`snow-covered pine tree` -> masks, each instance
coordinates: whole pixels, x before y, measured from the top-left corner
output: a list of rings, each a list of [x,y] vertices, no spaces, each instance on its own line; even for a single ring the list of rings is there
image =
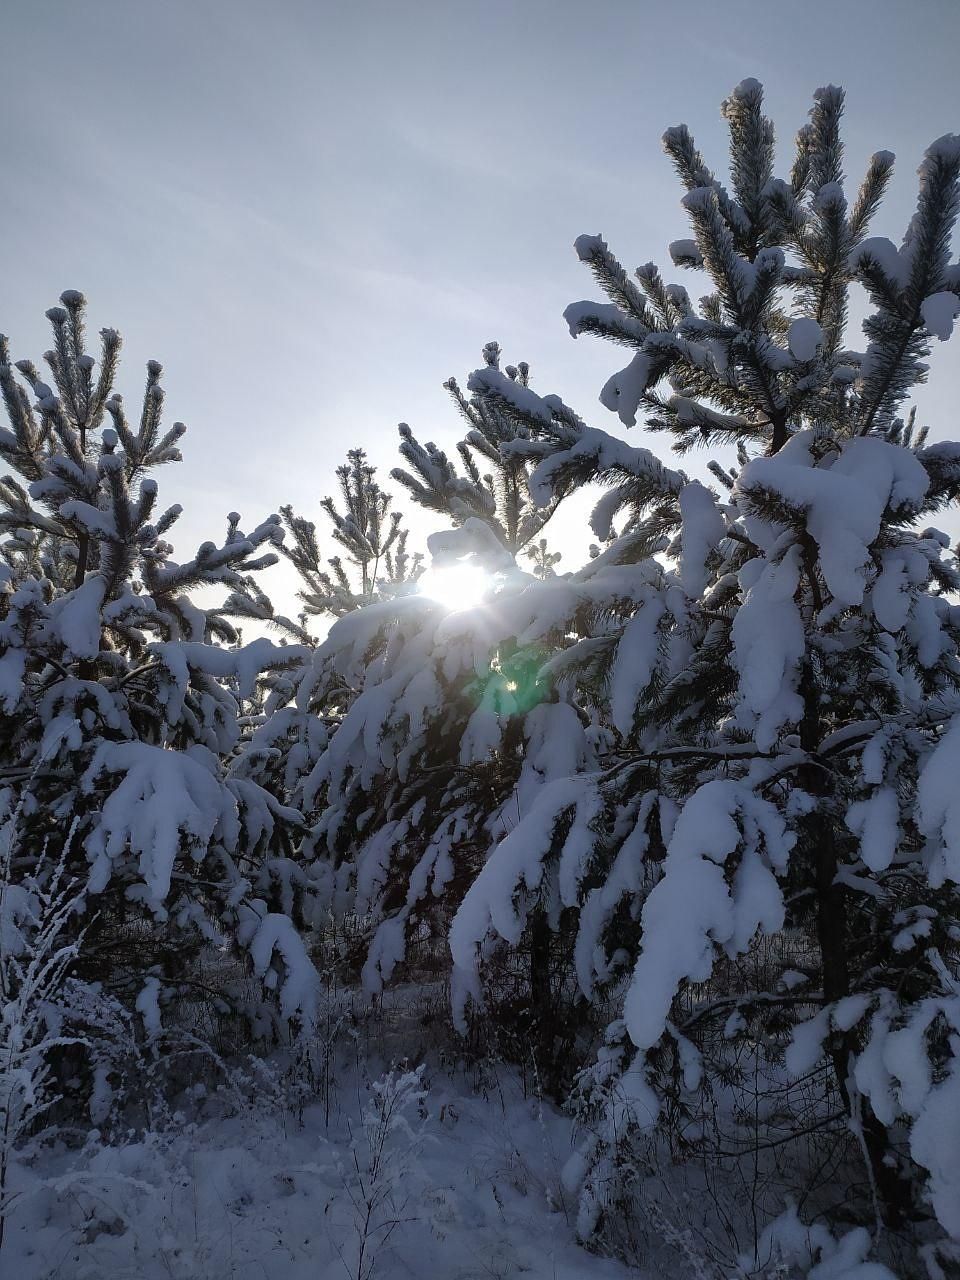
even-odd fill
[[[298,593],[305,615],[341,616],[415,582],[422,572],[423,555],[407,551],[408,530],[402,528],[402,513],[390,510],[393,498],[376,482],[376,467],[369,463],[364,449],[348,450],[347,461],[336,469],[343,507],[341,512],[332,496],[325,497],[320,504],[331,525],[331,535],[346,555],[346,565],[340,554],[325,558],[318,541],[316,525],[294,513],[290,505],[280,509],[285,525],[293,540],[293,545],[281,544],[281,551],[296,570],[304,586]]]
[[[346,462],[336,469],[343,509],[328,495],[320,504],[341,553],[326,556],[315,523],[297,515],[289,504],[279,509],[289,540],[279,543],[279,550],[296,571],[302,585],[296,594],[302,608],[297,622],[275,611],[272,600],[249,575],[228,597],[219,615],[251,620],[281,634],[282,642],[313,648],[318,641],[308,628],[311,618],[336,619],[413,589],[423,570],[423,555],[407,551],[408,531],[399,512],[391,511],[392,497],[376,481],[376,469],[360,448],[348,451]],[[263,704],[246,718],[252,732],[234,771],[297,810],[304,800],[304,783],[349,709],[356,691],[340,678],[315,682],[310,698],[296,697],[305,669],[314,663],[305,657],[286,670],[270,673],[262,682]],[[269,868],[270,900],[306,924],[329,904],[315,897],[315,886],[302,859],[299,841],[283,859],[273,859]]]
[[[536,508],[529,491],[530,462],[501,455],[500,448],[517,442],[518,429],[511,418],[465,399],[452,379],[446,385],[472,428],[459,448],[468,475],[459,476],[440,450],[402,431],[401,453],[412,469],[392,473],[420,504],[447,517],[455,525],[428,538],[434,565],[450,570],[448,599],[438,601],[427,592],[394,592],[337,621],[298,679],[297,710],[326,720],[334,735],[322,738],[309,778],[297,771],[290,800],[317,815],[304,849],[314,881],[327,883],[328,901],[335,913],[347,911],[369,926],[363,974],[369,989],[378,990],[408,957],[407,942],[446,954],[445,933],[452,913],[493,845],[544,781],[592,759],[598,726],[538,679],[538,671],[577,634],[596,627],[593,616],[618,607],[617,585],[604,580],[601,563],[591,567],[575,587],[553,575],[557,558],[538,537],[560,496]],[[487,574],[487,607],[457,609],[456,571],[461,565]],[[529,1015],[529,975],[520,974],[509,997]],[[256,733],[265,741],[295,713],[285,706]],[[555,591],[547,612],[527,592],[549,578]],[[516,552],[532,552],[534,575],[517,567]],[[488,368],[499,368],[499,348],[490,343],[483,351]],[[523,365],[504,374],[523,389],[528,383]],[[481,476],[475,453],[491,463],[491,475]],[[540,956],[541,1003],[545,1006],[545,958]]]
[[[564,496],[558,488],[544,506],[537,506],[529,492],[530,461],[524,454],[509,451],[514,441],[528,439],[528,428],[487,399],[466,397],[453,376],[443,384],[469,428],[466,435],[456,446],[465,473],[460,475],[454,462],[432,441],[422,446],[407,424],[400,424],[400,452],[409,468],[396,467],[390,476],[405,488],[419,506],[448,518],[457,528],[471,521],[483,523],[514,560],[523,553],[545,572],[559,560],[559,555],[549,553],[540,535]],[[520,387],[529,387],[529,366],[523,362],[506,366],[504,375]],[[497,341],[485,344],[482,353],[485,367],[499,371],[502,351]]]
[[[734,445],[736,465],[712,464],[716,490],[664,466],[651,452],[584,425],[554,397],[542,399],[489,366],[473,374],[470,390],[530,433],[531,491],[547,504],[555,490],[595,478],[611,486],[593,516],[602,537],[616,511],[625,514],[624,533],[601,558],[619,565],[631,606],[620,623],[567,649],[553,675],[572,702],[603,688],[617,741],[596,770],[546,786],[494,851],[465,897],[450,935],[460,988],[481,998],[482,959],[497,937],[515,945],[530,914],[548,904],[555,927],[570,929],[582,998],[612,1000],[615,1015],[595,1064],[580,1077],[579,1100],[594,1122],[570,1174],[582,1189],[582,1232],[600,1230],[611,1203],[611,1159],[627,1136],[685,1120],[685,1148],[709,1153],[710,1115],[722,1110],[737,1044],[782,1053],[789,1073],[824,1082],[814,1114],[776,1115],[763,1144],[799,1139],[802,1125],[845,1127],[864,1158],[867,1185],[886,1224],[915,1226],[931,1211],[946,1236],[927,1257],[960,1257],[960,807],[955,796],[960,747],[960,572],[948,538],[926,522],[960,495],[960,443],[932,442],[898,416],[934,337],[945,341],[960,310],[960,269],[948,257],[958,206],[960,139],[945,135],[922,158],[918,204],[901,246],[865,235],[891,174],[893,156],[876,154],[852,204],[844,192],[840,89],[819,89],[788,180],[774,178],[774,137],[757,81],[744,81],[723,105],[731,136],[731,192],[708,170],[685,125],[667,131],[663,143],[681,178],[693,236],[670,245],[673,262],[705,272],[712,291],[697,306],[650,263],[630,278],[599,236],[580,237],[576,247],[610,299],[567,309],[573,335],[593,332],[635,350],[629,365],[606,384],[600,399],[629,426],[642,413],[649,428],[670,432],[680,453],[696,445]],[[846,348],[847,292],[860,282],[874,307],[865,323],[866,351]],[[839,1219],[858,1205],[850,1181],[838,1176],[817,1207]],[[782,973],[748,964],[764,935],[783,944]]]
[[[523,626],[506,613],[501,628],[491,628],[486,612],[468,610],[450,619],[450,604],[410,589],[422,572],[420,557],[408,558],[398,516],[387,529],[388,502],[363,454],[355,451],[340,472],[344,513],[327,498],[324,507],[362,580],[352,584],[342,563],[325,578],[315,528],[283,509],[295,543],[287,552],[306,583],[303,602],[341,615],[298,676],[296,701],[276,700],[245,754],[253,776],[317,818],[304,847],[304,874],[325,887],[328,906],[367,922],[363,979],[376,991],[406,956],[408,940],[445,951],[445,926],[492,840],[485,827],[475,830],[479,813],[498,829],[513,818],[515,791],[530,741],[543,751],[550,712],[543,708],[535,673],[564,633],[563,627],[518,641]],[[550,512],[535,509],[526,486],[530,463],[502,458],[498,447],[516,438],[516,426],[466,400],[452,378],[445,384],[472,429],[459,447],[467,474],[461,477],[434,445],[422,446],[402,427],[401,453],[412,469],[392,473],[421,506],[444,515],[455,527],[429,538],[435,565],[467,564],[488,573],[491,594],[515,593],[536,579],[518,569],[515,557],[542,529]],[[580,720],[567,734],[567,766],[584,747]],[[558,559],[540,544],[535,565],[547,576]],[[489,816],[493,796],[511,809],[506,819]],[[491,368],[499,366],[499,347],[488,343],[483,356]],[[482,477],[474,453],[489,460],[493,473]],[[523,366],[506,374],[526,386],[527,369]],[[285,748],[292,731],[298,735],[292,751]]]
[[[176,562],[166,535],[181,514],[180,506],[159,507],[153,469],[178,459],[182,424],[162,428],[161,366],[151,360],[139,420],[130,422],[114,385],[121,339],[113,329],[102,329],[99,367],[86,348],[83,295],[69,290],[49,313],[55,343],[46,356],[52,388],[29,360],[11,364],[6,338],[0,338],[0,388],[10,424],[0,432],[0,453],[12,471],[0,481],[0,582],[0,735],[3,814],[16,814],[14,845],[6,864],[15,882],[31,882],[39,893],[64,858],[66,876],[84,892],[88,915],[75,921],[83,933],[75,970],[135,1003],[152,1031],[169,999],[200,1000],[237,947],[278,998],[279,1014],[310,1016],[315,973],[290,920],[258,891],[301,817],[242,774],[241,712],[262,673],[285,669],[302,660],[308,650],[259,640],[241,647],[231,622],[217,607],[198,605],[191,592],[216,586],[243,592],[250,575],[273,563],[282,532],[278,515],[245,534],[232,513],[222,546],[206,541],[192,559]],[[212,972],[201,976],[192,962],[203,953],[214,961]]]
[[[608,601],[610,588],[563,589],[564,579],[555,579],[554,619],[530,603],[529,588],[542,586],[538,579],[502,562],[506,553],[495,543],[497,571],[483,606],[462,609],[418,591],[371,603],[336,621],[298,678],[297,706],[303,712],[330,713],[337,725],[298,793],[304,811],[317,816],[304,850],[314,882],[326,882],[329,907],[337,914],[348,912],[369,926],[363,977],[369,990],[378,991],[407,957],[407,942],[447,952],[443,940],[450,916],[495,842],[546,779],[581,767],[593,751],[591,723],[536,677],[540,667],[565,644],[576,602],[591,591]],[[488,544],[477,550],[476,529],[468,527],[438,534],[446,557],[486,560],[494,553]]]
[[[538,578],[545,579],[555,576],[556,572],[556,566],[562,558],[562,554],[558,552],[551,552],[546,539],[542,537],[526,548],[524,554],[525,559],[530,562],[531,570]]]

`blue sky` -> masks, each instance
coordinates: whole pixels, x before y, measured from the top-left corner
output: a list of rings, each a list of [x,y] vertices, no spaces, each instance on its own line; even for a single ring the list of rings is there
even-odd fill
[[[579,232],[602,233],[629,268],[652,258],[668,270],[667,243],[688,233],[678,204],[681,192],[658,142],[665,127],[685,120],[714,168],[725,166],[721,98],[745,75],[762,79],[785,159],[817,85],[834,81],[847,87],[847,169],[853,186],[872,150],[892,149],[899,159],[891,194],[873,230],[899,241],[913,204],[916,166],[931,139],[960,129],[955,53],[960,41],[959,0],[825,0],[665,4],[643,0],[443,2],[252,0],[5,0],[2,17],[6,184],[0,215],[0,329],[11,335],[16,355],[38,357],[48,344],[43,312],[65,287],[82,288],[90,300],[92,329],[110,323],[126,336],[121,390],[135,402],[148,356],[164,362],[169,419],[186,421],[185,464],[162,478],[161,497],[187,506],[178,552],[221,532],[225,511],[239,509],[250,524],[285,501],[313,515],[347,446],[362,443],[386,471],[395,461],[396,422],[409,421],[421,437],[452,445],[458,424],[440,384],[451,372],[465,379],[485,341],[496,336],[510,359],[530,361],[537,390],[557,392],[591,421],[616,430],[616,420],[596,403],[600,385],[623,360],[609,344],[570,339],[560,313],[566,303],[596,292],[571,247]],[[917,401],[936,436],[956,436],[957,340],[934,354],[931,382]]]

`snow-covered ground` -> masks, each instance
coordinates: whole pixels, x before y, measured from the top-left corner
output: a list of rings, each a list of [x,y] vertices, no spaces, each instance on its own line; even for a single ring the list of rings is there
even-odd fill
[[[319,1100],[298,1113],[273,1078],[240,1077],[237,1088],[196,1100],[183,1112],[161,1117],[154,1132],[105,1145],[94,1135],[81,1150],[46,1149],[14,1175],[25,1194],[13,1210],[0,1260],[0,1275],[18,1280],[256,1280],[333,1280],[337,1277],[435,1280],[621,1280],[637,1272],[582,1250],[574,1240],[572,1207],[565,1205],[558,1175],[570,1149],[570,1121],[534,1097],[524,1098],[516,1075],[490,1066],[481,1078],[458,1073],[424,1073],[421,1081],[395,1073],[379,1110],[363,1068],[338,1080],[328,1120]]]

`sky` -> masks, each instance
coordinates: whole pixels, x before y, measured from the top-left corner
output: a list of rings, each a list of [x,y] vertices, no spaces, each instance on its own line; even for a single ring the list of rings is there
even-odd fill
[[[187,512],[174,534],[179,559],[224,531],[226,512],[239,509],[248,528],[286,501],[313,519],[347,448],[361,444],[386,475],[396,459],[396,424],[452,449],[459,421],[440,384],[453,373],[464,383],[486,340],[498,338],[509,361],[528,360],[537,391],[558,393],[590,422],[614,431],[620,424],[596,402],[601,383],[626,362],[622,351],[588,337],[572,341],[561,316],[566,303],[598,294],[571,247],[578,233],[601,233],[628,268],[651,259],[682,284],[691,282],[670,266],[666,244],[689,234],[679,203],[682,191],[659,144],[665,127],[685,121],[714,170],[726,168],[721,99],[746,75],[763,81],[786,169],[815,87],[832,82],[847,88],[847,170],[854,188],[873,150],[894,150],[898,160],[893,186],[872,231],[899,241],[916,197],[916,167],[928,142],[960,127],[955,51],[960,44],[960,0],[687,0],[679,6],[656,0],[352,0],[5,0],[0,11],[5,178],[0,214],[0,330],[10,335],[15,356],[38,358],[49,342],[44,312],[66,287],[88,296],[90,331],[109,324],[124,333],[125,351],[118,389],[136,405],[148,357],[163,361],[168,421],[185,421],[184,464],[161,474],[161,502],[181,501]],[[935,438],[955,437],[960,388],[960,338],[933,353],[930,384],[915,399]],[[284,607],[290,581],[281,574],[274,589]],[[417,537],[433,525],[414,519]]]

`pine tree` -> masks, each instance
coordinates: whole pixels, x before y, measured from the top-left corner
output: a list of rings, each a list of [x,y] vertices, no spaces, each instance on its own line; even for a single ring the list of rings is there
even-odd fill
[[[774,138],[756,81],[744,81],[723,105],[731,136],[731,193],[706,166],[685,125],[667,131],[663,143],[682,180],[693,237],[670,245],[674,263],[706,272],[712,291],[696,306],[649,263],[630,278],[600,237],[581,237],[576,246],[610,300],[568,308],[569,327],[634,348],[631,363],[604,386],[600,400],[626,423],[670,433],[679,453],[698,445],[734,446],[736,465],[713,463],[716,491],[664,465],[651,453],[584,424],[555,397],[540,398],[488,366],[471,376],[470,391],[528,434],[537,500],[593,479],[610,486],[593,515],[601,538],[618,512],[626,519],[622,534],[600,558],[622,574],[620,618],[568,648],[553,675],[605,700],[616,737],[597,768],[548,786],[491,854],[460,907],[451,935],[458,985],[481,1001],[483,962],[498,938],[514,946],[535,911],[571,934],[580,997],[613,1002],[615,1013],[595,1065],[583,1072],[576,1096],[593,1123],[576,1162],[587,1235],[615,1211],[607,1182],[625,1139],[671,1125],[703,1152],[739,1047],[785,1054],[787,1072],[824,1082],[812,1124],[845,1132],[864,1159],[868,1189],[888,1226],[920,1223],[928,1205],[951,1243],[939,1242],[939,1260],[958,1259],[960,1188],[956,1118],[960,1111],[960,813],[953,795],[960,736],[959,569],[947,537],[925,522],[960,496],[960,444],[931,443],[898,415],[934,338],[947,339],[960,306],[960,269],[947,256],[959,205],[960,141],[946,135],[924,154],[917,208],[901,246],[865,236],[893,169],[889,152],[874,155],[852,206],[844,193],[841,90],[819,89],[788,180],[773,177]],[[873,303],[863,352],[845,348],[848,288],[863,283]],[[786,959],[756,987],[747,976],[763,936],[781,940]]]
[[[563,493],[555,492],[547,503],[538,507],[530,493],[529,480],[532,467],[527,457],[514,449],[528,440],[528,429],[490,400],[466,397],[453,376],[443,384],[468,427],[467,435],[456,445],[465,474],[459,475],[455,463],[433,443],[421,445],[407,424],[400,424],[400,452],[410,469],[394,468],[390,476],[407,490],[419,506],[448,518],[457,527],[471,520],[484,524],[499,544],[514,560],[524,551],[528,554],[559,504]],[[505,376],[521,388],[529,387],[529,366],[523,362],[505,368]],[[484,366],[499,372],[501,352],[498,342],[490,342],[483,347]],[[542,569],[552,567],[559,557],[549,559],[544,551],[537,562]]]
[[[407,552],[408,531],[402,527],[402,513],[390,510],[392,498],[376,481],[376,468],[369,463],[363,449],[352,449],[336,472],[344,509],[341,513],[332,497],[325,497],[320,505],[332,525],[332,536],[346,554],[346,565],[341,554],[323,559],[315,524],[296,515],[289,505],[280,510],[294,545],[281,545],[281,551],[297,571],[305,587],[297,593],[306,615],[331,615],[338,617],[415,582],[422,572],[422,554]]]
[[[501,455],[519,435],[511,419],[467,399],[451,378],[445,385],[471,429],[458,447],[466,473],[463,477],[435,445],[421,446],[407,427],[401,427],[401,454],[411,469],[391,472],[420,505],[446,517],[454,526],[427,539],[434,565],[472,565],[490,573],[489,588],[504,608],[502,630],[488,628],[482,612],[450,616],[451,603],[404,587],[420,578],[421,558],[409,562],[397,514],[384,537],[389,498],[375,482],[375,470],[357,450],[339,472],[345,512],[324,501],[338,540],[347,549],[359,581],[351,583],[345,565],[330,561],[334,573],[324,576],[315,528],[283,509],[295,545],[286,552],[308,585],[301,598],[308,607],[340,614],[295,681],[295,701],[279,700],[255,735],[247,759],[262,761],[252,776],[316,819],[301,849],[305,871],[331,911],[363,919],[370,930],[362,954],[364,983],[374,992],[405,962],[411,940],[419,950],[441,947],[452,913],[490,846],[490,829],[511,821],[528,779],[538,779],[551,721],[568,739],[568,763],[589,749],[582,722],[535,678],[545,658],[565,642],[561,627],[521,640],[512,601],[535,577],[520,570],[515,557],[523,551],[539,577],[552,577],[559,558],[538,536],[560,499],[538,510],[529,493],[530,462]],[[451,631],[479,624],[485,630],[456,658],[451,650]],[[492,342],[483,349],[487,367],[499,369],[499,347]],[[505,372],[519,386],[527,386],[529,370],[523,365]],[[288,753],[284,744],[294,723],[299,741]],[[481,475],[477,457],[490,464],[490,474]],[[376,573],[379,563],[387,566],[387,583]]]
[[[99,367],[86,348],[83,295],[68,290],[49,314],[55,343],[45,357],[54,381],[51,388],[29,360],[11,364],[6,338],[0,338],[0,386],[10,426],[0,431],[0,453],[13,472],[0,479],[0,581],[0,681],[3,812],[18,815],[8,875],[43,892],[58,866],[83,895],[87,913],[75,922],[83,933],[74,968],[135,1004],[204,999],[205,985],[191,962],[228,944],[239,951],[277,994],[281,1016],[310,1016],[314,968],[288,917],[257,892],[303,819],[242,773],[243,710],[263,673],[279,673],[301,661],[308,650],[261,640],[242,646],[225,610],[193,601],[191,592],[218,586],[243,594],[254,574],[274,562],[283,530],[274,515],[245,535],[231,513],[223,545],[205,542],[190,560],[176,561],[166,536],[181,514],[180,506],[160,507],[153,469],[178,460],[183,424],[162,428],[161,365],[151,360],[139,420],[131,423],[114,387],[121,337],[112,329],[102,329]]]
[[[336,472],[344,509],[339,510],[333,497],[325,497],[320,504],[331,525],[331,536],[344,553],[325,557],[315,524],[284,505],[279,511],[292,543],[280,542],[279,550],[295,569],[303,586],[296,592],[302,608],[298,622],[276,612],[271,600],[250,575],[229,596],[219,614],[252,620],[281,634],[283,642],[314,648],[319,642],[307,627],[312,617],[341,618],[413,590],[423,571],[423,555],[407,551],[408,532],[400,512],[391,511],[392,497],[376,482],[376,470],[362,449],[352,449]],[[304,804],[305,782],[349,710],[355,691],[340,676],[312,682],[310,696],[299,695],[313,659],[298,658],[287,670],[271,673],[261,682],[262,704],[246,719],[253,730],[235,769],[296,811]],[[314,882],[302,854],[324,880],[326,875],[312,856],[313,839],[291,841],[285,859],[271,861],[265,892],[302,923],[319,923],[330,903]]]
[[[442,938],[449,919],[493,843],[537,789],[556,772],[582,766],[592,752],[590,722],[538,678],[542,663],[566,643],[564,627],[543,624],[529,590],[538,580],[518,572],[494,582],[485,606],[464,610],[420,592],[372,603],[337,621],[297,678],[297,706],[321,715],[329,711],[332,733],[322,740],[309,775],[298,774],[296,800],[316,819],[303,849],[312,879],[325,886],[330,910],[365,920],[370,930],[363,958],[364,985],[377,992],[407,959],[410,941],[429,951]],[[455,530],[447,538],[465,533],[464,551],[473,547],[469,530]]]
[[[550,552],[546,538],[541,538],[526,549],[525,557],[531,564],[532,570],[537,577],[543,580],[555,576],[555,567],[562,558],[561,552]]]

